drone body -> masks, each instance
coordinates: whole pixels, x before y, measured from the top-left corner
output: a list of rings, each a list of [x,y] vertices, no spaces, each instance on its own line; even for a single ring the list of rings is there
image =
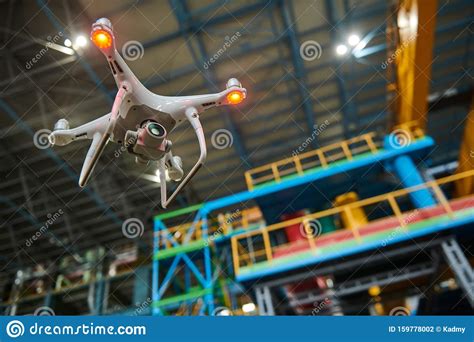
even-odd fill
[[[151,161],[158,161],[158,167],[160,171],[161,193],[161,203],[164,208],[189,181],[203,164],[207,154],[205,138],[199,118],[200,113],[210,108],[222,105],[236,104],[242,101],[246,96],[246,91],[237,79],[231,78],[227,83],[227,89],[221,92],[212,94],[188,96],[163,96],[152,93],[143,85],[133,73],[115,48],[115,40],[110,20],[103,18],[96,21],[92,26],[91,39],[105,56],[116,82],[118,89],[111,112],[97,119],[78,127],[70,129],[67,120],[61,119],[56,123],[54,131],[50,135],[51,144],[63,146],[77,140],[90,139],[92,142],[84,162],[78,183],[82,187],[86,185],[101,154],[109,141],[124,145],[130,153],[134,154],[138,163],[147,163]],[[179,124],[187,119],[194,129],[200,146],[200,155],[198,161],[178,186],[172,195],[167,199],[166,182],[166,173],[171,180],[178,181],[183,177],[182,163],[181,158],[172,155],[172,143],[168,138],[169,133]]]

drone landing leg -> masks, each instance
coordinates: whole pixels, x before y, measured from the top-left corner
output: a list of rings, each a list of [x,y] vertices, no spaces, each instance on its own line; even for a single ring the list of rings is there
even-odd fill
[[[81,171],[79,182],[79,186],[84,187],[87,183],[94,169],[112,134],[116,124],[122,102],[129,88],[127,84],[123,84],[119,89],[114,101],[107,126],[103,132],[98,131],[94,133],[91,145],[89,149]]]
[[[87,183],[94,169],[96,164],[106,145],[108,141],[108,137],[106,135],[102,135],[100,132],[96,132],[93,137],[92,142],[89,149],[84,162],[81,172],[79,182],[79,186],[84,187]]]
[[[159,176],[160,180],[161,196],[161,204],[163,208],[165,208],[167,196],[167,191],[166,176],[165,169],[166,171],[165,165],[166,159],[165,161],[166,156],[163,157],[163,158],[158,161],[158,167],[160,172]]]
[[[205,139],[201,123],[200,124],[198,113],[196,109],[191,107],[186,110],[186,116],[189,121],[193,127],[195,131],[199,143],[200,149],[200,155],[198,160],[191,170],[181,182],[175,190],[167,200],[166,197],[166,190],[165,195],[163,198],[163,189],[162,192],[162,207],[166,209],[169,204],[176,196],[181,190],[192,178],[197,172],[203,164],[207,156],[207,151]],[[165,172],[160,172],[160,177],[163,173]],[[162,183],[162,190],[163,188],[163,180]]]

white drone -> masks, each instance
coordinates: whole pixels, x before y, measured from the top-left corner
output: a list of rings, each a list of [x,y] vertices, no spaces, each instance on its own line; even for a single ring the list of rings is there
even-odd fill
[[[133,73],[115,48],[115,40],[111,22],[106,18],[100,18],[92,25],[91,40],[100,49],[107,59],[108,63],[116,82],[118,89],[111,112],[95,120],[70,130],[67,119],[60,119],[55,125],[54,130],[49,137],[51,144],[63,146],[77,140],[91,139],[92,143],[88,151],[80,174],[79,185],[83,188],[87,183],[97,163],[109,140],[122,145],[127,148],[128,152],[136,155],[136,162],[146,164],[152,161],[158,161],[158,167],[161,186],[161,207],[166,208],[184,186],[188,183],[205,161],[207,153],[205,138],[199,118],[199,113],[216,106],[240,103],[246,98],[246,91],[237,79],[233,78],[228,80],[226,90],[213,94],[174,97],[157,95],[148,90]],[[199,143],[200,151],[199,159],[168,199],[166,185],[167,175],[171,181],[180,181],[184,175],[181,157],[173,156],[171,151],[172,143],[167,137],[174,128],[185,119],[189,121],[195,131]]]

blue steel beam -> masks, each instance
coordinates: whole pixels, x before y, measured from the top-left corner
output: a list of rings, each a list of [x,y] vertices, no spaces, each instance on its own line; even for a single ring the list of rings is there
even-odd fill
[[[265,277],[280,273],[287,272],[300,268],[307,268],[313,265],[319,265],[333,260],[337,260],[357,254],[368,252],[373,255],[373,251],[381,248],[382,244],[381,240],[373,241],[369,240],[356,246],[346,248],[340,251],[332,251],[322,254],[313,254],[309,257],[292,260],[286,263],[275,264],[274,266],[267,267],[257,271],[250,270],[246,272],[243,268],[236,277],[236,281],[244,282],[256,279],[260,280]],[[468,212],[466,215],[457,217],[452,219],[435,222],[429,227],[422,229],[406,232],[400,234],[392,233],[391,239],[385,239],[386,246],[393,246],[405,241],[413,241],[421,237],[447,232],[456,228],[463,228],[462,232],[468,233],[469,229],[471,229],[474,222],[474,214]]]
[[[108,90],[104,85],[98,76],[87,61],[74,51],[74,53],[82,67],[88,75],[100,90],[104,93],[109,104],[113,104],[114,97]],[[37,4],[41,11],[43,11],[49,20],[58,32],[64,32],[65,30],[61,23],[58,20],[54,14],[50,9],[46,1],[44,0],[36,0]]]
[[[301,102],[306,119],[308,135],[312,135],[312,133],[315,129],[315,123],[312,98],[311,94],[306,83],[306,73],[304,64],[300,55],[300,43],[299,43],[296,31],[296,26],[292,9],[292,2],[287,2],[283,1],[278,3],[279,8],[281,12],[284,25],[284,34],[286,33],[288,38],[288,42],[290,46],[291,58],[293,65],[293,72],[297,87],[301,98]],[[318,147],[317,139],[312,139],[311,144],[314,148]]]
[[[104,210],[104,213],[113,220],[116,224],[122,225],[123,221],[119,218],[115,212],[111,210],[104,200],[89,187],[87,187],[82,190],[97,204],[100,209]],[[4,100],[0,99],[0,108],[24,131],[33,137],[35,133],[33,129],[25,122],[21,118]],[[76,172],[65,162],[51,149],[47,148],[40,151],[45,154],[55,162],[66,174],[70,178],[76,183],[78,182],[78,176]]]
[[[272,1],[266,0],[262,1],[258,1],[249,5],[236,9],[231,12],[228,12],[222,15],[211,18],[203,22],[196,22],[196,25],[203,28],[220,24],[229,20],[235,20],[235,19],[253,12],[258,10],[267,5],[267,3]],[[146,48],[153,47],[167,42],[174,39],[181,37],[184,33],[193,33],[192,27],[184,27],[176,31],[163,36],[147,41],[142,45]],[[192,12],[191,15],[200,14],[200,10],[197,12]],[[171,7],[173,8],[173,4]]]
[[[262,1],[234,10],[230,15],[229,13],[216,17],[204,22],[194,22],[198,27],[205,28],[223,22],[228,19],[234,19],[253,12],[265,6],[268,1]],[[176,70],[170,71],[168,76],[162,75],[154,77],[147,81],[146,85],[150,87],[160,86],[174,79],[188,75],[196,71],[193,63]],[[359,9],[352,15],[352,20],[363,20],[367,17],[371,17],[382,14],[387,6],[383,2],[379,4],[369,6],[365,8]],[[252,48],[239,51],[235,54],[229,54],[229,57],[225,56],[220,57],[216,64],[223,62],[230,58],[234,59],[248,53],[259,51],[264,48],[278,43],[283,37],[279,39],[274,39],[267,41],[263,44],[259,44]],[[147,41],[142,45],[146,48],[151,48],[182,36],[182,32],[178,30],[164,36]],[[328,25],[321,25],[298,33],[301,38],[317,33],[323,30],[328,30]],[[440,14],[451,14],[452,8],[448,6],[441,9]],[[460,2],[464,5],[470,5],[470,0],[464,0]],[[199,9],[190,13],[192,15],[203,12]],[[459,21],[459,25],[465,25],[465,24]],[[189,30],[191,28],[183,28]]]
[[[225,197],[219,198],[205,203],[200,210],[209,212],[242,202],[268,195],[304,184],[315,181],[356,168],[372,164],[388,162],[402,155],[418,155],[432,148],[434,142],[431,137],[427,136],[413,142],[409,145],[397,150],[383,150],[376,154],[367,157],[363,159],[355,160],[349,163],[336,166],[316,172],[303,175],[303,176],[290,179],[284,182],[278,183],[255,189],[251,191],[245,191]]]
[[[31,223],[35,227],[40,231],[42,228],[42,224],[39,223],[38,219],[31,214],[26,210],[25,211],[22,207],[18,207],[17,204],[12,201],[6,196],[0,195],[0,202],[7,205],[13,210],[17,212]],[[64,245],[60,239],[51,230],[47,230],[47,235],[49,235],[71,255],[74,256],[76,251],[71,250],[69,246]],[[14,249],[18,248],[18,246],[11,247]],[[1,259],[6,259],[2,256],[0,256]],[[2,227],[4,224],[2,222]]]
[[[340,93],[341,108],[344,124],[344,135],[346,139],[350,138],[349,128],[352,120],[350,120],[355,114],[354,112],[355,108],[353,107],[352,102],[345,86],[344,83],[342,71],[339,71],[341,66],[334,63],[334,72],[336,77],[337,86],[339,95]],[[335,2],[331,0],[325,0],[326,10],[328,14],[328,20],[331,27],[330,31],[329,31],[332,42],[336,42],[340,41],[340,38],[336,31],[337,19],[336,10],[334,6]]]
[[[192,64],[171,72],[168,78],[164,75],[157,76],[149,80],[147,85],[151,87],[162,85],[178,77],[185,76],[194,72],[196,67]],[[267,47],[277,44],[286,37],[283,35],[276,39],[271,39],[253,47],[237,51],[237,53],[233,54],[229,53],[229,57],[225,56],[221,56],[214,64],[218,64],[223,62],[230,58],[234,59],[246,54],[259,51]],[[367,16],[372,16],[383,13],[386,6],[387,5],[383,4],[368,7],[355,13],[353,17],[362,20]],[[224,15],[215,22],[221,22],[226,16],[230,19],[234,19],[245,13],[250,13],[265,5],[266,1],[264,1],[258,6],[253,5],[232,11],[232,15]],[[143,44],[145,48],[153,47],[166,42],[181,35],[179,31],[166,36],[151,40]],[[329,29],[327,25],[320,25],[301,32],[297,35],[302,38]],[[194,25],[204,28],[215,24],[214,20],[210,19],[209,21],[203,22],[196,21]],[[195,11],[190,14],[194,15]]]
[[[207,88],[212,92],[218,92],[217,82],[213,74],[210,69],[204,69],[204,65],[209,59],[203,42],[199,32],[201,27],[193,25],[193,20],[190,16],[185,1],[170,0],[170,4],[174,11],[181,30],[181,32],[190,50],[197,68],[204,77]],[[223,109],[224,115],[224,121],[232,136],[234,145],[237,152],[242,161],[248,166],[251,167],[252,163],[248,156],[245,146],[242,141],[240,132],[239,131],[232,119],[231,114],[228,109]],[[197,44],[199,51],[199,55],[195,52],[190,39],[187,39],[186,32],[192,32],[193,38]]]

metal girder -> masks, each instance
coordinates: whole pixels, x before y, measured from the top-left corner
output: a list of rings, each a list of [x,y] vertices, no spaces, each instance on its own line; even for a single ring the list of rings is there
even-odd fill
[[[113,103],[114,97],[108,90],[102,82],[91,66],[86,60],[82,58],[74,51],[74,55],[78,58],[80,64],[89,77],[90,77],[99,89],[103,92],[106,97],[107,101],[111,104]],[[58,32],[64,32],[65,29],[54,14],[50,9],[46,1],[44,0],[36,0],[37,4],[41,11],[43,11],[49,20]]]
[[[259,315],[264,316],[271,316],[275,315],[275,313],[273,305],[272,298],[270,290],[268,286],[263,286],[265,287],[256,287],[255,290],[255,294],[257,302],[259,313]]]
[[[206,86],[211,92],[215,92],[219,90],[217,86],[217,81],[215,76],[210,69],[204,69],[203,65],[209,60],[200,32],[201,26],[197,26],[193,24],[193,20],[190,16],[185,0],[180,1],[174,0],[170,0],[170,4],[174,11],[182,34],[190,50],[196,66],[203,76],[205,80]],[[225,123],[233,138],[233,144],[239,156],[244,163],[251,167],[252,163],[249,158],[245,146],[242,141],[240,133],[234,122],[228,109],[223,109],[224,114],[223,116]],[[193,38],[197,45],[199,52],[195,51],[190,41],[186,36],[186,32],[193,33]]]
[[[392,270],[369,276],[354,279],[335,286],[333,295],[336,297],[340,297],[366,291],[374,286],[378,286],[385,287],[393,284],[428,275],[434,272],[435,268],[429,263],[424,263],[405,267],[399,270]],[[328,296],[327,293],[317,294],[310,292],[298,296],[290,301],[290,306],[303,305],[323,301]]]
[[[465,123],[464,135],[459,154],[459,162],[458,167],[456,172],[459,173],[469,170],[474,169],[474,99],[474,95],[472,95],[471,105],[470,110],[466,118]],[[472,177],[464,179],[458,180],[455,184],[457,196],[465,196],[474,193],[474,179]]]
[[[305,115],[309,136],[315,129],[315,123],[313,105],[312,96],[308,88],[305,75],[307,74],[300,54],[300,44],[298,40],[298,36],[295,28],[296,24],[292,7],[292,2],[279,2],[279,7],[281,11],[284,27],[288,40],[290,46],[291,58],[293,65],[293,72],[299,94],[301,98],[301,102]],[[312,139],[311,144],[314,149],[319,147],[316,139]]]
[[[433,50],[437,5],[437,1],[407,0],[401,0],[398,12],[398,24],[400,41],[395,52],[398,95],[399,102],[396,123],[399,124],[411,121],[417,121],[422,128],[426,127],[427,119],[427,100],[431,79],[431,66],[433,59]]]
[[[24,121],[21,118],[4,100],[0,99],[0,108],[15,122],[19,125],[22,130],[26,132],[29,136],[33,137],[35,133],[33,129]],[[122,224],[122,220],[118,217],[116,213],[112,211],[105,201],[90,188],[86,187],[83,191],[90,196],[93,201],[97,204],[99,208],[103,209],[107,216],[109,216],[112,220],[120,225]],[[44,153],[49,157],[73,180],[77,183],[78,177],[76,172],[66,163],[51,149],[40,150]]]
[[[305,270],[304,272],[282,277],[275,279],[259,283],[260,286],[276,287],[286,285],[290,283],[299,282],[318,276],[321,276],[329,274],[335,274],[348,271],[362,265],[374,266],[379,265],[387,261],[387,259],[408,255],[410,253],[418,253],[428,248],[439,246],[443,242],[447,239],[437,239],[430,241],[421,241],[416,244],[411,244],[406,246],[402,246],[384,251],[384,252],[371,255],[367,255],[348,260],[341,260],[337,263],[333,263],[326,266],[319,266],[311,271]]]
[[[451,238],[450,240],[442,243],[442,247],[446,260],[450,266],[457,280],[458,284],[465,294],[472,307],[474,308],[474,271],[458,243],[455,238]]]
[[[340,67],[334,63],[335,68],[334,72],[336,76],[336,81],[341,103],[340,109],[342,117],[344,124],[344,135],[346,139],[350,138],[350,120],[354,115],[355,110],[351,100],[349,100],[348,92],[344,83],[342,72],[339,71]],[[331,37],[331,41],[336,42],[340,40],[340,38],[335,30],[335,27],[338,23],[335,5],[335,1],[331,0],[326,0],[325,3],[326,11],[327,9],[329,23],[331,27],[329,31]]]

